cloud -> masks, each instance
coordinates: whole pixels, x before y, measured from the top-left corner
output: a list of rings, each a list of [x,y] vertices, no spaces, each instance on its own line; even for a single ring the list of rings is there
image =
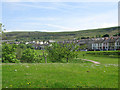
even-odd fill
[[[53,6],[48,6],[38,5],[35,3],[30,4],[20,3],[12,3],[12,4],[17,6],[28,7],[41,9],[57,9]]]
[[[117,26],[117,22],[115,23],[103,23],[101,26],[101,28],[109,27],[113,26]]]
[[[23,2],[23,0],[2,0],[2,2]]]
[[[43,24],[49,26],[50,27],[54,27],[59,29],[57,30],[71,30],[71,28],[63,26],[52,24]]]
[[[16,29],[14,26],[13,30],[23,30],[23,28],[26,32],[28,30],[32,31],[30,30],[38,31],[53,32],[68,31],[73,31],[84,30],[89,29],[104,28],[108,27],[117,26],[117,16],[115,12],[116,11],[112,11],[112,10],[110,11],[105,13],[99,14],[93,15],[95,16],[90,16],[82,18],[80,17],[65,18],[61,18],[57,17],[59,18],[48,17],[44,18],[46,17],[42,18],[38,17],[39,18],[34,17],[23,19],[15,20],[19,22],[17,24],[20,26],[16,26]],[[23,20],[21,24],[19,24],[20,21],[18,20]],[[23,21],[27,21],[30,20],[29,22],[25,22]],[[16,21],[15,23],[13,19],[13,21],[14,23],[12,24],[16,23]],[[55,21],[55,23],[53,22],[51,21]],[[43,20],[44,22],[44,23],[42,22]]]
[[[59,16],[58,18],[56,17],[32,17],[30,18],[21,18],[20,20],[20,18],[16,20],[21,21],[25,21],[38,22],[51,22],[60,20]]]
[[[19,17],[15,18],[10,18],[9,21],[16,22],[14,21],[21,22],[26,22],[24,21],[28,22],[28,21],[32,22],[36,21],[34,22],[47,21],[53,21],[62,20],[58,17],[59,18],[55,17],[26,17],[20,18],[22,17]]]
[[[119,0],[3,0],[3,2],[119,2]]]
[[[51,13],[51,12],[44,16],[44,14],[40,16],[41,15],[39,13],[34,13],[36,14],[34,15],[33,16],[31,12],[30,18],[28,14],[28,18],[26,13],[26,16],[23,16],[19,15],[14,17],[4,18],[6,19],[5,22],[8,23],[7,31],[8,29],[13,30],[22,30],[26,31],[28,30],[33,31],[31,30],[38,31],[45,31],[50,32],[57,31],[74,31],[87,29],[91,29],[108,27],[117,26],[117,12],[116,8],[113,7],[113,9],[106,9],[101,12],[101,11],[99,13],[95,13],[98,12],[98,11],[90,13],[92,12],[88,11],[88,15],[84,14],[84,16],[80,16],[76,14],[80,14],[82,12],[76,12],[75,9],[74,10],[73,12],[69,13],[64,13],[62,12],[62,16],[61,14],[59,15],[58,11],[52,14]],[[21,6],[20,9],[25,6],[26,8],[27,6],[29,10],[30,8],[28,7],[34,8],[51,9],[56,9],[54,10],[61,9],[60,7],[65,8],[65,10],[64,9],[62,10],[65,11],[66,11],[66,9],[72,8],[81,8],[82,5],[81,4],[75,5],[77,6],[67,3],[51,3],[51,5],[46,4],[42,6],[38,4],[34,3],[15,3],[15,5]],[[88,9],[90,7],[86,5],[85,5]],[[27,13],[25,11],[23,12]],[[39,14],[40,15],[36,15],[38,14]],[[95,9],[97,10],[97,8]],[[117,6],[117,3],[116,4]],[[99,10],[99,7],[98,9]]]

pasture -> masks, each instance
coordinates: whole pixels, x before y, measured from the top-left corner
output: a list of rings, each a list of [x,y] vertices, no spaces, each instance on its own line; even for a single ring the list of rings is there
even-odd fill
[[[76,60],[75,58],[73,63],[71,60],[69,63],[38,63],[26,64],[28,63],[20,64],[22,63],[16,64],[10,64],[10,63],[2,65],[2,87],[5,88],[118,88],[118,58],[114,58],[106,56],[92,55],[86,54],[89,52],[78,52],[79,54]],[[80,59],[87,59],[96,61],[102,63],[100,64],[95,64],[88,61],[83,61]]]

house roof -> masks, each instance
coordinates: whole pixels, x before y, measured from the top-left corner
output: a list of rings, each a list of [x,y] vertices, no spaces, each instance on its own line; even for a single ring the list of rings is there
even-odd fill
[[[111,38],[104,40],[103,43],[109,43],[110,39]]]
[[[102,39],[98,40],[95,40],[94,43],[101,43],[105,41]]]
[[[95,41],[91,39],[84,40],[86,39],[82,40],[81,40],[77,43],[80,44],[91,44]]]
[[[120,37],[115,41],[120,42]]]
[[[116,38],[112,39],[110,39],[109,42],[110,43],[114,42],[118,39]]]
[[[115,38],[110,38],[106,40],[105,39],[103,43],[113,43],[119,38],[117,37],[113,37]]]

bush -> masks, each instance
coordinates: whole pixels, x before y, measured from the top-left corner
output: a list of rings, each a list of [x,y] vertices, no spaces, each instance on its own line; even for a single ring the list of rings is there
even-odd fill
[[[63,62],[63,60],[66,60],[67,63],[69,60],[70,59],[72,59],[77,56],[77,53],[74,52],[78,49],[76,48],[78,48],[75,44],[71,43],[72,44],[68,43],[63,43],[59,44],[57,43],[53,43],[55,44],[52,44],[52,46],[47,47],[46,51],[47,49],[49,59],[53,62]]]
[[[21,62],[28,63],[30,63],[41,62],[39,56],[36,51],[29,48],[25,50],[24,50],[21,58]]]
[[[109,37],[109,34],[106,34],[101,37]]]
[[[15,44],[11,45],[7,44],[4,44],[2,47],[2,62],[7,63],[18,63],[20,61],[16,59],[16,57],[15,50],[17,46]]]

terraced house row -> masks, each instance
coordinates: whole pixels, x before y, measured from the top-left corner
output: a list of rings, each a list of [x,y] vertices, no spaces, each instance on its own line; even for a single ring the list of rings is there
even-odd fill
[[[120,50],[120,37],[109,37],[111,38],[105,37],[107,38],[104,38],[97,40],[92,43],[92,49],[95,50]]]

